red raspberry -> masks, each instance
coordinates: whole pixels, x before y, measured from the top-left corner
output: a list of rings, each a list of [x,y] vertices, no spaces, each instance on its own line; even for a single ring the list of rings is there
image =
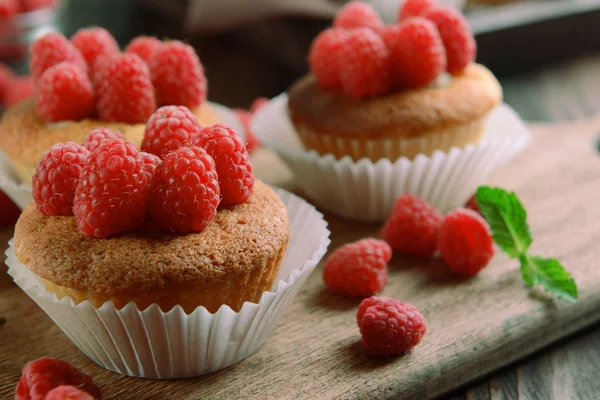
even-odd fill
[[[9,85],[5,93],[4,92],[3,102],[6,107],[9,107],[17,104],[24,100],[28,99],[32,97],[34,93],[34,86],[33,82],[31,78],[27,76],[19,77],[12,80]]]
[[[139,154],[143,161],[143,169],[146,174],[148,178],[148,182],[149,186],[152,183],[156,170],[162,161],[159,157],[153,154],[148,153],[144,152],[140,152]]]
[[[465,206],[465,208],[470,209],[476,212],[481,215],[482,215],[478,205],[476,201],[476,198],[474,194],[467,202]]]
[[[5,227],[14,224],[17,220],[21,212],[21,211],[17,206],[5,193],[0,190],[0,227]]]
[[[192,137],[190,141],[192,145],[204,148],[208,154],[214,159],[220,187],[221,197],[220,207],[226,207],[246,202],[250,197],[252,193],[254,182],[254,177],[247,149],[236,131],[222,124],[217,124],[201,129],[200,134]]]
[[[436,7],[436,0],[405,0],[399,10],[398,15],[398,20],[399,22],[410,18],[419,16],[423,17],[431,10]]]
[[[444,46],[436,27],[432,22],[420,17],[415,17],[386,29],[382,36],[389,49],[394,81],[403,88],[415,88],[425,86],[432,82],[437,76],[443,72],[446,66],[446,60]]]
[[[260,141],[257,136],[253,133],[251,124],[252,120],[252,113],[242,109],[233,109],[245,130],[246,144],[247,152],[251,153],[255,149],[260,146]]]
[[[250,112],[254,114],[255,113],[264,106],[269,103],[269,99],[264,97],[259,97],[255,98],[250,107]]]
[[[48,122],[52,122],[66,120],[72,120],[77,121],[93,116],[95,111],[95,98],[92,85],[86,73],[76,65],[70,62],[62,62],[49,68],[43,73],[38,82],[38,87],[36,93],[36,104],[38,113],[42,119]]]
[[[97,237],[105,237],[135,228],[145,219],[147,209],[146,204],[148,197],[148,180],[147,175],[144,171],[144,162],[134,144],[120,139],[106,139],[87,159],[85,165],[81,172],[79,182],[76,188],[73,211],[79,228],[85,235]]]
[[[189,142],[191,137],[198,134],[202,128],[197,118],[187,107],[181,106],[163,106],[150,116],[147,122],[143,140],[141,146],[141,150],[150,153],[154,154],[162,158],[168,153],[185,145]]]
[[[11,18],[15,16],[19,11],[19,5],[17,1],[18,0],[0,0],[0,19],[9,18]]]
[[[328,258],[323,270],[323,278],[325,283],[333,292],[347,295],[364,297],[372,295],[382,290],[387,283],[387,264],[391,258],[392,250],[384,241],[370,238],[347,244],[335,250]]]
[[[339,55],[341,84],[344,91],[355,97],[377,96],[388,92],[391,86],[390,73],[390,54],[381,37],[368,28],[358,28],[348,33]]]
[[[83,71],[87,72],[87,65],[82,55],[62,34],[53,32],[45,35],[35,40],[30,49],[30,70],[34,81],[37,81],[45,70],[55,65],[64,61],[70,61],[82,68]]]
[[[0,99],[4,97],[9,87],[11,82],[15,77],[13,72],[11,68],[4,64],[0,63]]]
[[[363,317],[365,313],[368,308],[380,303],[392,300],[391,298],[383,296],[372,296],[362,300],[358,308],[357,315],[357,321],[359,328]]]
[[[449,7],[433,9],[425,16],[435,24],[445,47],[447,60],[447,68],[448,72],[455,75],[463,71],[469,64],[475,60],[476,52],[476,43],[470,27],[466,19],[458,10]]]
[[[48,392],[44,400],[95,400],[93,396],[88,393],[77,388],[73,386],[66,385],[62,385],[55,388]]]
[[[147,36],[138,36],[131,41],[128,45],[125,50],[126,53],[135,53],[146,62],[148,62],[155,51],[162,45],[161,41],[153,37]]]
[[[387,298],[379,298],[377,302],[362,312],[362,317],[359,321],[359,326],[362,337],[362,345],[368,354],[379,356],[388,356],[397,355],[408,351],[419,343],[426,331],[426,323],[424,317],[414,306],[398,300]],[[362,302],[374,303],[373,299],[366,299]],[[364,306],[359,306],[359,314]]]
[[[65,361],[46,357],[44,357],[27,363],[23,369],[21,378],[16,388],[15,400],[45,400],[48,392],[57,387],[63,385],[67,385],[74,386],[88,393],[98,400],[101,399],[101,393],[97,386],[93,383],[92,378],[78,370]]]
[[[135,54],[119,54],[111,57],[102,73],[103,79],[97,82],[97,109],[100,119],[106,121],[118,121],[132,124],[137,123],[144,123],[156,109],[154,93],[149,71],[145,62]]]
[[[388,218],[382,230],[381,235],[384,240],[396,251],[419,256],[430,256],[434,254],[436,250],[436,243],[439,227],[443,219],[443,215],[433,206],[424,200],[417,197],[411,194],[405,194],[397,199],[391,214]]]
[[[341,49],[345,42],[347,31],[340,29],[331,28],[323,31],[313,40],[309,51],[308,62],[312,73],[315,77],[322,88],[326,90],[335,90],[341,88],[340,70],[341,66],[340,61],[340,57]]]
[[[83,147],[87,148],[91,152],[97,149],[100,144],[104,141],[108,139],[118,139],[125,140],[125,137],[121,133],[113,131],[107,128],[102,128],[102,127],[94,130],[88,135],[84,138]]]
[[[376,10],[369,4],[359,1],[352,1],[340,9],[337,13],[332,24],[336,28],[349,29],[349,30],[357,28],[369,28],[379,33],[382,29],[384,24]]]
[[[38,211],[45,215],[73,215],[73,204],[75,192],[79,179],[79,175],[90,153],[86,148],[73,142],[60,143],[51,147],[37,164],[32,184],[34,200]]]
[[[72,36],[71,41],[76,48],[80,51],[86,61],[89,68],[93,68],[97,57],[101,55],[111,55],[119,52],[119,46],[115,39],[106,29],[98,27],[91,28],[84,28],[80,29]]]
[[[201,105],[206,100],[207,90],[207,84],[203,67],[197,55],[192,47],[179,41],[169,41],[160,46],[152,55],[148,64],[152,75],[152,82],[156,90],[158,105],[179,105],[191,108]]]
[[[28,12],[33,11],[44,8],[50,8],[57,7],[61,1],[57,0],[20,0],[20,6],[21,12]]]
[[[106,74],[109,66],[112,61],[114,55],[108,54],[99,54],[94,63],[89,74],[91,81],[96,89],[106,78]]]
[[[160,226],[174,232],[200,232],[204,230],[216,215],[220,197],[219,183],[214,161],[202,147],[186,146],[178,149],[166,155],[161,165],[157,168],[152,186],[152,193],[150,197],[150,213],[153,219],[158,222]]]
[[[465,276],[474,276],[489,263],[494,254],[493,242],[488,224],[483,217],[472,210],[464,209],[457,209],[446,215],[440,228],[438,240],[438,249],[443,260],[455,273]]]

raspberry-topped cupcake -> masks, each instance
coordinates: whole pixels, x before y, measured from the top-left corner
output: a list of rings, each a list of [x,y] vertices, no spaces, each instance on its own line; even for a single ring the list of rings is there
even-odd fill
[[[101,28],[80,29],[70,40],[58,33],[49,33],[35,41],[30,50],[30,70],[36,87],[34,99],[24,101],[8,110],[0,123],[0,146],[22,182],[30,182],[37,162],[48,148],[56,143],[72,141],[81,144],[85,136],[95,128],[104,127],[120,133],[137,145],[141,144],[146,121],[157,108],[164,105],[186,106],[196,115],[202,125],[209,125],[218,122],[218,116],[206,102],[207,85],[202,65],[193,49],[189,45],[176,41],[162,42],[152,38],[142,37],[134,39],[122,54],[110,33]]]
[[[398,24],[383,26],[376,13],[368,11],[371,7],[361,2],[352,2],[339,12],[332,28],[326,30],[315,38],[309,53],[310,73],[294,84],[288,91],[290,117],[305,148],[323,155],[332,154],[338,159],[347,155],[356,161],[365,157],[375,161],[384,158],[394,161],[403,156],[411,159],[420,154],[430,155],[436,150],[447,151],[456,146],[460,148],[479,141],[483,134],[486,117],[502,100],[501,87],[490,71],[474,62],[476,49],[474,38],[464,17],[456,10],[449,8],[438,8],[432,1],[407,0],[400,11]]]

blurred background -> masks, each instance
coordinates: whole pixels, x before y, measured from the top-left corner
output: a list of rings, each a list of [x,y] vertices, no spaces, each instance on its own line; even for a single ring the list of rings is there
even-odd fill
[[[78,28],[95,25],[104,27],[111,31],[123,48],[133,36],[141,34],[185,40],[197,49],[209,80],[209,99],[231,107],[247,108],[253,99],[259,96],[272,97],[285,90],[296,79],[307,71],[306,54],[312,38],[329,24],[336,11],[346,2],[342,0],[112,0],[0,0],[0,17],[4,18],[0,30],[0,59],[20,74],[27,74],[27,47],[32,40],[48,31],[57,30],[70,37]],[[596,114],[600,109],[600,79],[595,79],[600,73],[600,35],[596,34],[600,18],[600,0],[439,0],[464,10],[475,33],[478,44],[478,62],[488,66],[499,78],[505,90],[505,101],[511,105],[528,121],[561,121],[581,119]],[[401,0],[370,0],[386,22],[394,21]],[[17,95],[30,89],[24,79],[14,91]],[[20,2],[20,8],[14,12],[7,3]]]

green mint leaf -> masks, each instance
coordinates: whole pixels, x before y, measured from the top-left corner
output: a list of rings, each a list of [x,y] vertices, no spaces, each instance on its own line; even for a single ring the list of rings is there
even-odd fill
[[[508,192],[499,188],[493,188],[485,186],[480,186],[476,192],[476,200],[481,212],[490,226],[493,238],[496,244],[512,258],[517,258],[525,254],[532,242],[532,239],[526,219],[527,214],[522,204],[514,192]]]
[[[578,296],[578,289],[573,279],[560,263],[559,261],[553,258],[544,258],[536,256],[530,256],[524,255],[519,258],[521,262],[521,273],[526,286],[530,287],[540,285],[559,298],[570,303],[576,303]]]

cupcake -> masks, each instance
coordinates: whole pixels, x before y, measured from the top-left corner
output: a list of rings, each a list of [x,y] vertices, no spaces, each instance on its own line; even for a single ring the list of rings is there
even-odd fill
[[[364,27],[349,29],[337,22],[350,20],[346,14],[354,12],[359,3],[355,2],[340,11],[334,22],[334,27],[323,32],[313,41],[309,56],[310,73],[299,80],[288,90],[290,118],[304,147],[322,155],[331,154],[339,159],[347,155],[355,161],[365,158],[375,161],[384,158],[394,161],[402,156],[413,160],[418,154],[431,155],[437,150],[448,151],[454,147],[462,148],[479,142],[483,135],[486,117],[502,100],[501,87],[492,73],[484,67],[475,63],[475,43],[471,32],[463,16],[457,10],[438,8],[421,11],[422,15],[413,15],[400,12],[404,19],[395,25],[377,28],[373,22]],[[410,1],[403,6],[410,7]]]
[[[30,70],[36,87],[34,99],[28,99],[10,108],[4,115],[0,124],[0,147],[18,177],[25,183],[31,183],[36,163],[47,149],[54,144],[68,141],[82,143],[84,137],[92,130],[99,127],[106,127],[118,132],[139,146],[143,137],[145,124],[148,118],[160,105],[179,105],[188,107],[198,118],[202,125],[211,125],[219,121],[218,115],[206,101],[206,80],[201,63],[191,47],[177,41],[162,42],[149,38],[135,38],[124,53],[120,53],[117,43],[107,31],[101,28],[81,29],[69,40],[58,33],[48,33],[35,41],[30,50]]]

